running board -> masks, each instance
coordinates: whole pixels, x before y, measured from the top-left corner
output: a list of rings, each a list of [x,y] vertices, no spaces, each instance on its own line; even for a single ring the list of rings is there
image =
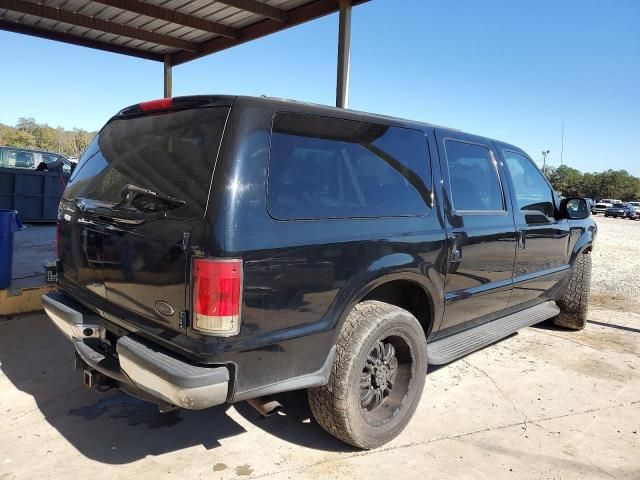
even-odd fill
[[[428,359],[430,364],[439,365],[447,363],[464,356],[514,333],[520,329],[544,321],[561,313],[554,301],[548,301],[526,309],[444,338],[433,341],[427,345]]]

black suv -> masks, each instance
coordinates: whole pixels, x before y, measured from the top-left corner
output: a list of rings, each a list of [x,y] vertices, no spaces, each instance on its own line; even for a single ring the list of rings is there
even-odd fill
[[[220,96],[193,96],[147,102],[123,109],[105,125],[84,154],[65,191],[59,209],[59,291],[43,297],[46,313],[73,342],[87,386],[114,387],[159,404],[162,410],[176,408],[198,409],[250,399],[259,407],[270,394],[306,388],[314,417],[328,432],[361,449],[377,447],[399,434],[409,421],[421,397],[428,364],[444,364],[528,326],[553,317],[556,324],[578,330],[585,326],[591,264],[590,255],[596,231],[584,199],[559,199],[531,159],[519,148],[494,140],[418,122],[279,99]]]

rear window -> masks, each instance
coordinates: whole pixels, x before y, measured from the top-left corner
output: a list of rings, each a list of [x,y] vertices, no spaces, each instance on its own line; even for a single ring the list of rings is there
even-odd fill
[[[268,186],[268,208],[273,217],[283,220],[339,218],[356,218],[425,215],[429,213],[431,202],[431,177],[427,142],[423,133],[416,130],[356,121],[293,113],[280,113],[274,118],[270,156]]]
[[[114,204],[121,202],[123,187],[128,183],[185,201],[185,205],[169,212],[169,216],[183,218],[203,215],[207,201],[212,172],[229,108],[213,107],[150,115],[140,117],[116,119],[108,123],[94,139],[80,160],[65,191],[65,199],[83,198]]]

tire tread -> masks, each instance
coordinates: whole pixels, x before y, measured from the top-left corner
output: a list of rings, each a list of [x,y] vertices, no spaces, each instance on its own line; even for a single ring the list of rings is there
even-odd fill
[[[590,253],[579,254],[574,267],[567,288],[561,300],[557,301],[561,312],[554,320],[555,325],[574,330],[582,330],[586,324],[590,291],[592,262]]]

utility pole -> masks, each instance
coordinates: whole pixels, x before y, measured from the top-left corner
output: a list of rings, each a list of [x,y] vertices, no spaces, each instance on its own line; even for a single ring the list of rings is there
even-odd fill
[[[341,108],[348,108],[350,64],[351,20],[352,0],[339,0],[339,20],[338,43],[337,68],[336,97],[336,107]]]
[[[546,160],[547,156],[550,152],[551,151],[547,149],[546,151],[544,150],[542,151],[543,159],[543,166],[542,170],[545,175],[546,175],[545,171],[546,167]]]
[[[563,159],[564,143],[564,121],[562,124],[561,147],[561,155],[560,164],[562,167],[563,163]]]

